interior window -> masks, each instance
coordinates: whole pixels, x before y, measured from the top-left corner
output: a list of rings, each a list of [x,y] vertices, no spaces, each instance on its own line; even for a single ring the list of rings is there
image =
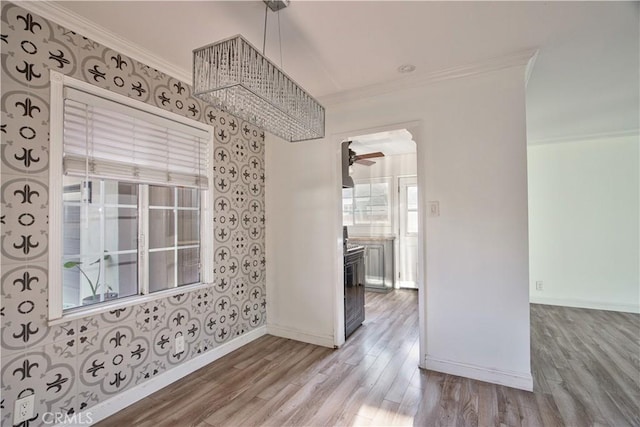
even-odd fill
[[[388,179],[382,181],[378,180],[374,181],[355,183],[354,189],[348,188],[343,190],[343,225],[390,225],[391,221],[391,208],[390,191],[391,185]]]
[[[212,260],[210,244],[203,244],[213,240],[209,201],[209,182],[211,171],[211,128],[134,100],[124,99],[106,90],[86,85],[67,76],[60,76],[51,82],[52,117],[60,117],[51,123],[50,168],[50,291],[49,318],[57,319],[67,312],[80,312],[82,308],[210,281],[205,272],[213,269],[203,267],[203,261],[210,264]]]

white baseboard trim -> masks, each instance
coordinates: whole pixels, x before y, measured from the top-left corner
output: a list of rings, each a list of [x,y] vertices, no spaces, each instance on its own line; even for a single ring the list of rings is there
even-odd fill
[[[633,313],[640,314],[640,305],[636,304],[622,304],[601,302],[597,302],[585,300],[572,299],[554,298],[531,296],[530,299],[530,303],[548,305],[561,306],[579,308],[593,309],[611,311]]]
[[[425,363],[426,369],[444,373],[507,386],[528,391],[533,391],[533,381],[531,373],[524,373],[500,370],[446,360],[434,358],[427,355],[425,358]]]
[[[289,328],[267,323],[267,330],[268,334],[280,337],[317,345],[332,348],[334,348],[334,337],[329,335],[321,335],[311,334]]]
[[[267,326],[262,326],[256,329],[193,358],[187,362],[177,366],[156,377],[131,388],[113,397],[90,408],[83,412],[84,416],[78,414],[77,420],[92,420],[83,426],[99,422],[172,383],[243,346],[267,334]],[[61,425],[67,427],[71,425],[66,423]]]

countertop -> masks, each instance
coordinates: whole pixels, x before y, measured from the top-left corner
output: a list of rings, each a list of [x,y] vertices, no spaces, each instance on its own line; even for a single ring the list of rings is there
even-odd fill
[[[349,237],[349,242],[353,242],[378,241],[382,241],[395,240],[395,236],[372,236],[368,237],[364,236],[353,236]]]

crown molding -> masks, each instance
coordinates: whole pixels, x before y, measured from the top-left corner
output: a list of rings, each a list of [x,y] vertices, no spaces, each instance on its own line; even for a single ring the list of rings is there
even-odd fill
[[[533,65],[533,61],[538,51],[537,47],[518,51],[509,55],[489,59],[470,64],[419,74],[413,74],[401,79],[384,82],[322,96],[317,99],[325,106],[335,105],[349,101],[371,97],[400,90],[413,88],[430,84],[436,82],[461,78],[518,66],[527,66],[527,72],[524,77],[527,78]]]
[[[538,49],[535,50],[535,51],[529,60],[528,60],[525,71],[525,89],[528,85],[528,83],[530,78],[536,61],[539,53]]]
[[[92,40],[191,85],[192,77],[191,71],[177,66],[169,62],[131,41],[126,39],[72,11],[49,0],[33,1],[19,1],[15,2],[22,7],[68,29],[76,32]],[[461,78],[517,66],[528,66],[525,77],[527,81],[539,50],[534,48],[519,51],[509,55],[489,59],[471,64],[426,73],[409,75],[401,79],[366,86],[319,97],[319,101],[324,105],[333,105],[352,100],[370,97],[413,87],[421,86],[440,81]]]
[[[640,137],[640,129],[629,129],[627,130],[596,133],[582,134],[577,134],[559,137],[555,137],[534,139],[528,139],[527,143],[529,146],[551,144],[575,142],[581,142],[606,139],[611,139],[629,137]]]
[[[191,71],[179,67],[161,58],[142,47],[83,17],[49,0],[40,1],[16,1],[15,3],[28,10],[64,27],[131,58],[190,85],[192,81],[192,75]]]

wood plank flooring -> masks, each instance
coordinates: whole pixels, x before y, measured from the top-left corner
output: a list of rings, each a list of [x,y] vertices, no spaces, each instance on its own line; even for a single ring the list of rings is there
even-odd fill
[[[159,391],[98,424],[104,426],[384,426],[400,425],[429,426],[640,426],[640,315],[539,305],[531,305],[532,366],[534,378],[534,393],[419,369],[417,293],[408,289],[385,294],[368,292],[366,296],[366,321],[338,351],[271,336],[265,336]]]

